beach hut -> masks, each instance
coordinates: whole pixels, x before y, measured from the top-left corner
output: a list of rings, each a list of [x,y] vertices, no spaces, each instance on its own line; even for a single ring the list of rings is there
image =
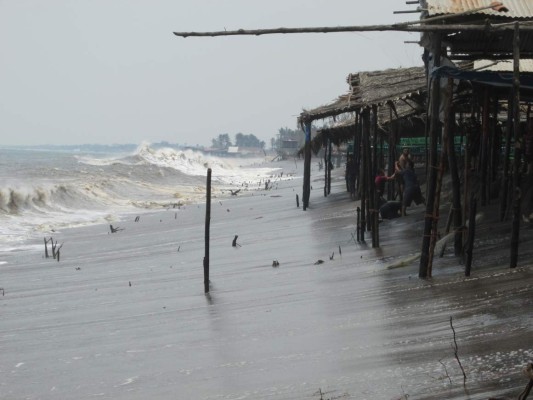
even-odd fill
[[[420,0],[421,21],[427,23],[439,23],[444,30],[422,32],[420,42],[424,53],[423,58],[428,69],[429,85],[428,119],[429,125],[429,167],[425,221],[419,272],[420,277],[431,276],[432,252],[436,241],[440,191],[440,185],[445,164],[449,154],[453,193],[454,229],[457,233],[456,248],[461,244],[460,236],[466,223],[466,211],[472,213],[478,198],[483,207],[491,200],[496,184],[500,185],[502,216],[506,214],[509,204],[513,204],[513,225],[511,243],[511,267],[516,266],[520,217],[520,176],[522,156],[511,152],[511,143],[518,144],[523,140],[522,126],[526,116],[520,110],[529,106],[531,99],[531,74],[520,70],[520,59],[533,58],[533,32],[524,27],[533,20],[533,3],[523,0],[508,0],[503,4],[496,2],[449,0]],[[474,142],[472,131],[466,135],[467,149],[464,162],[463,195],[464,202],[461,208],[461,191],[458,173],[454,160],[455,150],[446,139],[454,136],[453,132],[459,119],[459,125],[466,126],[462,121],[465,114],[476,128],[478,141]],[[500,65],[502,60],[512,60],[513,74],[505,74],[490,67]],[[470,88],[460,94],[453,82],[467,82]],[[437,149],[441,142],[447,143],[440,158]],[[505,145],[503,157],[498,157],[502,141]],[[508,187],[512,196],[511,202],[507,200]],[[473,237],[467,241],[471,252]],[[466,29],[478,25],[486,29]],[[460,63],[468,61],[470,66]],[[469,158],[475,153],[475,160]],[[467,258],[467,275],[469,262]]]
[[[367,227],[373,232],[373,247],[379,247],[377,201],[374,195],[373,185],[366,182],[372,182],[377,168],[384,166],[383,145],[386,139],[388,154],[386,163],[391,173],[396,157],[396,146],[399,136],[395,122],[415,117],[422,118],[425,108],[427,81],[424,67],[413,67],[354,73],[346,77],[349,88],[348,93],[341,95],[333,102],[311,110],[303,110],[297,121],[307,130],[315,120],[329,120],[329,124],[322,128],[313,139],[309,138],[309,144],[304,151],[306,161],[311,158],[311,150],[317,152],[320,148],[325,147],[325,166],[331,161],[331,144],[353,143],[355,163],[359,172],[358,186],[361,199],[361,237],[364,238],[364,232]],[[310,169],[304,169],[303,203],[306,208],[309,203],[309,195]],[[326,167],[324,195],[328,195],[330,190],[331,175]]]

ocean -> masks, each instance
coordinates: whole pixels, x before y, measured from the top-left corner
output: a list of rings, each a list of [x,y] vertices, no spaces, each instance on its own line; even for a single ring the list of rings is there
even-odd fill
[[[170,148],[154,149],[144,142],[132,154],[118,153],[85,153],[78,151],[69,151],[34,149],[0,149],[0,251],[16,248],[30,239],[52,233],[65,228],[117,221],[121,216],[192,204],[205,199],[207,167],[213,170],[212,190],[213,196],[228,194],[230,189],[246,191],[260,186],[264,180],[276,174],[276,168],[262,168],[258,165],[266,160],[258,158],[233,159],[213,157],[190,150],[183,151]]]

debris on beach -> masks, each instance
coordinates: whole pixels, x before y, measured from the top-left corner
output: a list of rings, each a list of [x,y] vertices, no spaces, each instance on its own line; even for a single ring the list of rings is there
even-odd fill
[[[417,253],[413,255],[404,259],[398,261],[394,263],[387,266],[387,269],[393,269],[403,267],[408,265],[419,258],[420,258],[420,253]]]
[[[52,249],[52,255],[53,259],[56,259],[59,263],[60,259],[60,249],[62,248],[63,244],[63,243],[58,247],[57,248],[58,242],[58,241],[53,242],[55,241],[54,240],[51,236],[49,239],[45,238],[44,237],[45,253],[45,258],[49,258],[48,248],[47,245],[50,241]]]
[[[324,263],[324,261],[320,259],[318,260],[314,263],[314,265],[318,265]]]
[[[124,228],[116,227],[112,227],[114,226],[110,224],[110,229],[111,233],[116,233],[116,232],[124,230]]]

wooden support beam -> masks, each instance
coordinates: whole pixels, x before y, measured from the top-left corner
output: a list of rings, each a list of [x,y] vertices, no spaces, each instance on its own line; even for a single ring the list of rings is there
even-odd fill
[[[385,31],[422,32],[439,32],[443,33],[448,32],[466,31],[487,32],[513,30],[513,25],[506,23],[493,24],[489,22],[482,24],[433,24],[436,21],[453,18],[463,15],[470,14],[479,10],[494,7],[490,6],[469,10],[464,13],[448,14],[429,18],[393,24],[353,26],[319,27],[285,28],[285,27],[262,29],[244,29],[204,32],[172,32],[177,36],[185,38],[190,37],[242,36],[257,36],[273,34],[291,34],[314,33],[333,33]],[[533,26],[527,24],[527,20],[521,28],[523,31],[533,31]]]
[[[437,143],[440,131],[439,111],[440,89],[440,78],[433,78],[431,83],[430,98],[430,132],[429,130],[430,142],[429,173],[427,186],[426,207],[424,230],[422,241],[421,256],[419,266],[419,278],[427,278],[429,273],[430,243],[432,233],[434,206],[434,196],[436,188],[437,176],[437,162],[438,158]],[[441,50],[441,34],[435,34],[433,38],[432,49],[434,64],[435,69],[440,66]]]
[[[394,106],[391,102],[389,105],[389,124],[390,130],[388,138],[388,164],[387,175],[392,176],[395,171],[394,165],[396,158],[396,152],[397,122],[393,116],[393,108]],[[395,182],[394,180],[387,183],[387,200],[391,201],[394,197]]]
[[[212,171],[209,167],[207,171],[206,196],[206,206],[205,229],[205,253],[203,262],[204,274],[204,292],[209,294],[209,282],[210,242],[210,228],[211,206],[211,175]]]
[[[328,172],[329,168],[328,161],[328,153],[329,145],[330,137],[329,139],[329,134],[330,133],[326,134],[326,139],[324,145],[324,197],[327,197],[328,193]]]
[[[459,256],[462,252],[462,233],[461,228],[462,224],[461,201],[461,195],[459,171],[455,149],[454,139],[455,131],[455,115],[452,107],[452,112],[450,128],[453,129],[448,137],[448,141],[442,144],[448,146],[448,160],[450,168],[450,175],[452,187],[452,214],[454,230],[455,234],[454,239],[454,255]]]
[[[328,135],[328,140],[327,144],[328,148],[328,154],[327,175],[328,173],[327,182],[327,194],[329,195],[331,192],[331,170],[330,166],[332,166],[332,143],[329,133]]]
[[[520,183],[520,172],[521,150],[518,144],[520,136],[520,70],[519,66],[520,58],[520,25],[516,21],[515,26],[513,45],[513,94],[514,98],[513,111],[513,130],[515,145],[513,176],[513,186],[514,190],[513,205],[513,216],[510,252],[510,268],[514,268],[517,266],[518,258],[520,220],[520,204],[521,200]]]
[[[303,209],[304,211],[308,208],[309,204],[310,194],[310,186],[311,164],[311,122],[306,122],[304,125],[305,138],[304,157],[304,168],[303,191]],[[325,167],[328,168],[327,164]]]
[[[512,92],[511,92],[508,99],[507,123],[506,126],[506,139],[504,155],[504,159],[502,183],[502,187],[500,199],[500,221],[502,221],[506,218],[507,212],[509,195],[510,167],[510,161],[511,141],[513,130],[513,122],[512,124],[514,105],[514,96]]]
[[[453,91],[453,78],[448,78],[447,83],[447,87],[449,94],[446,100],[444,116],[444,124],[440,162],[438,172],[434,200],[432,224],[430,242],[428,264],[428,277],[432,277],[432,268],[434,255],[434,251],[437,239],[438,223],[440,212],[440,198],[443,176],[446,169],[446,163],[448,155],[448,138],[451,134],[453,138],[453,132],[451,128],[452,120],[451,109],[452,111]]]
[[[483,106],[482,111],[482,127],[481,150],[480,152],[481,156],[481,202],[482,207],[487,205],[487,169],[488,165],[489,137],[489,104],[490,106],[489,88],[485,87],[482,93],[483,98],[482,102]]]
[[[376,105],[372,105],[372,116],[371,133],[373,150],[371,153],[373,156],[370,164],[368,173],[369,181],[369,185],[371,218],[372,240],[372,247],[375,248],[379,247],[379,219],[377,194],[374,181],[375,173],[377,169],[377,129],[378,110]]]
[[[362,112],[360,121],[361,127],[361,171],[360,169],[361,185],[361,241],[365,242],[365,232],[367,228],[368,194],[368,166],[370,157],[368,151],[369,117],[369,111],[366,107]]]

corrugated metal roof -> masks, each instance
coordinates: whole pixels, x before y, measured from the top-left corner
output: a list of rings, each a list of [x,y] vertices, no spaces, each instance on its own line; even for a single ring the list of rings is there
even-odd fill
[[[491,5],[492,0],[426,0],[429,16],[440,14],[445,14],[460,13]],[[529,0],[501,0],[502,4],[510,11],[506,12],[498,12],[491,9],[476,12],[475,14],[482,14],[501,17],[514,18],[533,18],[533,1]]]

